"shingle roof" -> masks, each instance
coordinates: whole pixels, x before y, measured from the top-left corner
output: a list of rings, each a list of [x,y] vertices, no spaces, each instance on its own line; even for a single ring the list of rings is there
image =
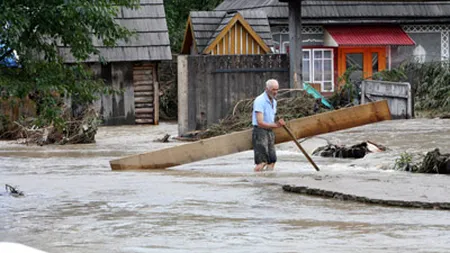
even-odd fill
[[[380,20],[394,22],[397,20],[416,22],[421,20],[425,22],[441,22],[450,20],[450,1],[428,2],[419,1],[411,2],[404,2],[400,1],[394,2],[364,1],[320,1],[304,0],[302,3],[302,16],[306,23],[343,22],[362,22],[365,20]],[[277,19],[282,19],[287,23],[288,13],[287,3],[281,3],[277,0],[254,0],[250,1],[244,0],[225,0],[215,10],[222,11],[253,10],[261,10],[266,12],[270,22]]]
[[[215,40],[220,33],[227,25],[237,12],[228,13],[223,11],[192,11],[190,15],[194,33],[195,41],[197,46],[197,50],[201,52]],[[272,39],[269,24],[266,13],[260,11],[245,10],[247,11],[239,11],[239,12],[252,28],[261,38],[265,42],[268,47],[272,46]]]
[[[250,25],[266,44],[269,47],[271,47],[273,43],[272,42],[272,37],[269,23],[268,18],[266,13],[262,11],[250,11],[246,10],[248,11],[239,11],[239,12]]]
[[[131,38],[128,42],[121,41],[114,47],[107,47],[103,46],[102,42],[93,38],[94,45],[100,50],[100,54],[109,62],[132,61],[147,61],[168,60],[172,60],[166,17],[164,9],[163,0],[141,0],[139,9],[135,10],[122,8],[116,20],[120,24],[126,27],[130,30],[135,31],[136,35]],[[71,53],[69,48],[60,48],[60,52],[66,62],[74,62],[75,60]],[[85,62],[98,62],[98,56],[92,56]]]
[[[223,20],[227,12],[221,11],[191,11],[190,14],[191,21],[193,29],[194,37],[198,52],[201,52],[205,49],[214,34]]]

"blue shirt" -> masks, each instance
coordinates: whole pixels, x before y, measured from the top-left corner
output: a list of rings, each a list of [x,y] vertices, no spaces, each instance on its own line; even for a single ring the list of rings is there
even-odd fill
[[[277,105],[277,103],[275,99],[272,100],[273,104],[271,102],[269,97],[266,92],[264,92],[256,98],[253,105],[252,122],[253,126],[258,126],[256,115],[256,112],[260,112],[263,113],[263,122],[270,123],[274,123]]]

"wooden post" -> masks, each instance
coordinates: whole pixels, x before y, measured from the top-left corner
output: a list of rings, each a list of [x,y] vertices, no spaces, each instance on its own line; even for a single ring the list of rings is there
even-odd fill
[[[187,70],[188,64],[188,55],[179,55],[177,59],[179,61],[177,62],[178,68],[177,72],[178,80],[177,84],[178,98],[178,134],[181,135],[188,131],[189,127],[188,126],[189,119],[188,121],[188,74]]]
[[[303,87],[302,83],[302,62],[303,58],[302,47],[302,34],[301,11],[301,0],[288,0],[289,14],[289,40],[290,38],[289,46],[290,68],[290,88],[300,89]]]
[[[153,112],[154,121],[153,124],[155,125],[159,125],[159,108],[160,110],[159,101],[159,93],[160,95],[159,86],[159,76],[158,69],[159,69],[157,64],[156,63],[153,67],[153,89],[154,93]]]

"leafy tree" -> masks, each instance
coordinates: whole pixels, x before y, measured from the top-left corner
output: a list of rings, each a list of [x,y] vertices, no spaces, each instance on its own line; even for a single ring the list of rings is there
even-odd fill
[[[98,54],[98,49],[94,46],[92,38],[95,37],[103,41],[104,46],[114,46],[117,40],[129,38],[133,33],[116,23],[114,19],[121,7],[138,8],[139,0],[42,0],[38,1],[22,0],[0,1],[0,24],[2,28],[0,32],[0,62],[6,58],[17,54],[18,68],[13,68],[0,67],[0,91],[3,98],[23,98],[28,96],[36,102],[39,115],[37,123],[41,125],[55,124],[62,127],[65,121],[61,118],[62,107],[61,102],[63,96],[71,97],[81,103],[89,103],[96,99],[95,94],[106,91],[101,82],[94,80],[91,72],[80,62],[93,54]],[[78,62],[71,65],[64,64],[58,53],[58,48],[61,44],[71,48],[71,52]]]
[[[179,52],[181,48],[186,26],[190,11],[207,11],[212,10],[220,4],[224,0],[165,0],[164,2],[170,38],[171,38],[171,47],[173,52]]]

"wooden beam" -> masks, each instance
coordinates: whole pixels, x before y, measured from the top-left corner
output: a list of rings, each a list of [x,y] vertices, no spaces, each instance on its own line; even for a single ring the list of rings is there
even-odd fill
[[[159,123],[159,99],[159,93],[160,95],[159,88],[159,82],[158,69],[159,69],[157,65],[154,65],[153,68],[153,91],[154,95],[153,108],[154,109],[153,116],[154,121],[153,122],[154,125],[158,125]]]
[[[303,58],[302,45],[302,33],[301,10],[301,1],[291,1],[288,3],[289,11],[289,46],[290,68],[290,87],[295,89],[299,89],[303,88],[302,75],[302,62]]]
[[[191,143],[150,152],[126,157],[110,161],[110,167],[114,170],[161,169],[220,156],[227,155],[252,149],[252,129],[215,137]],[[385,120],[390,120],[391,116],[388,105],[386,100],[371,103],[315,115],[308,117],[292,120],[287,124],[297,139],[350,128]],[[275,129],[276,143],[283,143],[291,140],[290,136],[283,128]]]

